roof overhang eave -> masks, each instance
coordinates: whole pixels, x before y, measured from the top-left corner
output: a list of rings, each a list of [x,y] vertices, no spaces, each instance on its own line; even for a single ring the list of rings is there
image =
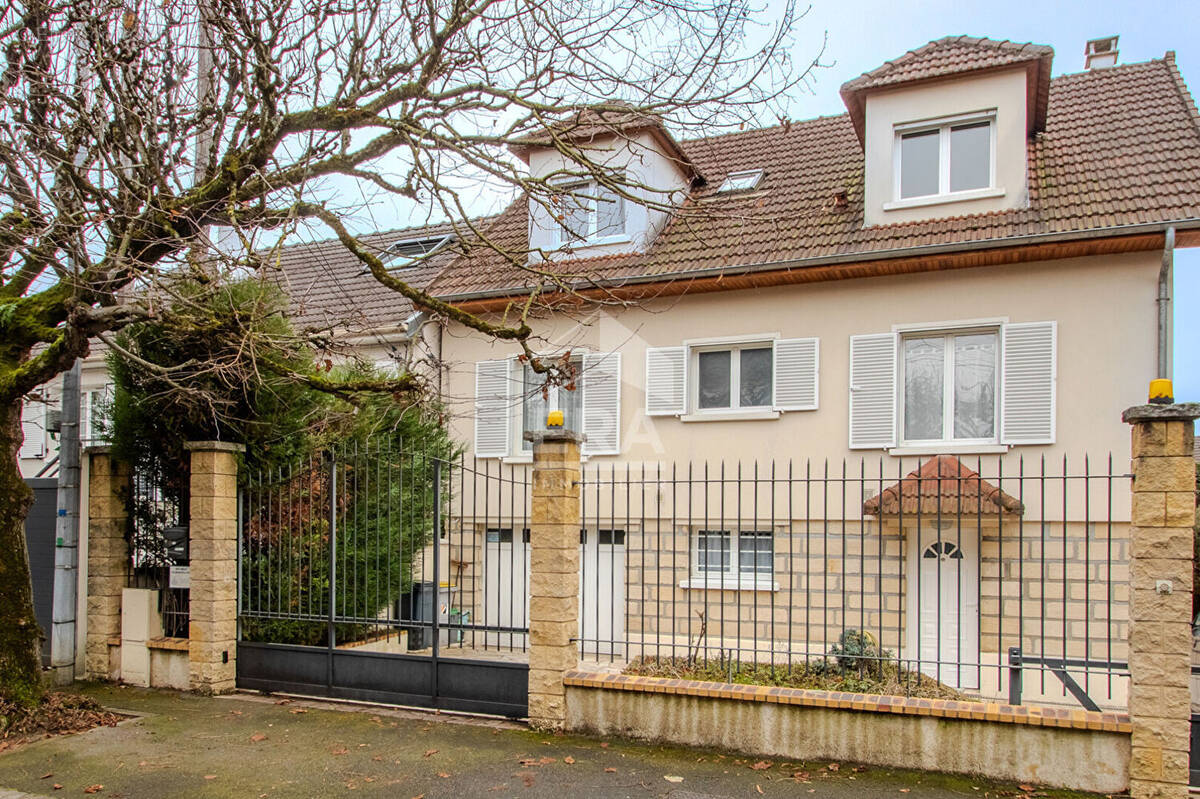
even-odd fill
[[[573,290],[623,287],[721,276],[730,277],[825,266],[957,253],[966,253],[1019,246],[1028,246],[1162,233],[1173,226],[1178,231],[1200,231],[1200,216],[1181,219],[1138,224],[987,239],[973,241],[903,247],[876,251],[864,251],[806,258],[762,262],[741,266],[719,266],[675,272],[640,275],[604,281],[583,281],[569,287]],[[437,295],[438,299],[453,304],[485,300],[495,300],[522,297],[533,287],[517,288],[513,287],[452,294]],[[1178,242],[1176,246],[1185,247],[1194,245]],[[1195,244],[1200,245],[1200,236]]]

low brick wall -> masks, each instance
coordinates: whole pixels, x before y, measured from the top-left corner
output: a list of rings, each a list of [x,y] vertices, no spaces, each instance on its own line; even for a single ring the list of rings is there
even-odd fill
[[[1110,794],[1128,789],[1131,727],[1127,714],[1066,709],[852,694],[572,671],[566,677],[567,730],[733,750],[750,754],[801,760],[829,760],[967,774]]]

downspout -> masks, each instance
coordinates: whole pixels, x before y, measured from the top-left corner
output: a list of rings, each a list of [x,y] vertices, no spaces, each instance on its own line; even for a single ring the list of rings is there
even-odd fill
[[[1157,311],[1157,378],[1170,380],[1172,376],[1171,349],[1171,289],[1173,269],[1173,261],[1176,231],[1173,225],[1166,229],[1164,246],[1158,280]]]

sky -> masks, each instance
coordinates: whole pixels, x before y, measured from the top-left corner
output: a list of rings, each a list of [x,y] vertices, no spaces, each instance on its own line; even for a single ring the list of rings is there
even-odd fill
[[[1174,49],[1179,67],[1195,98],[1200,92],[1200,0],[1092,0],[1088,2],[1062,2],[1055,0],[816,0],[798,27],[797,61],[816,53],[826,35],[825,68],[816,71],[809,95],[795,98],[793,117],[798,119],[841,113],[845,110],[837,90],[842,83],[931,40],[961,34],[1051,45],[1055,50],[1054,75],[1082,71],[1086,40],[1118,34],[1119,62],[1126,63],[1161,58],[1166,51]],[[1174,386],[1176,401],[1200,401],[1200,247],[1176,250],[1174,293]]]

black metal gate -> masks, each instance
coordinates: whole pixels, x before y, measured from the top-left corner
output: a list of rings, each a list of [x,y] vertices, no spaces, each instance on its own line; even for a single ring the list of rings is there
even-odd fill
[[[496,527],[526,529],[529,487],[528,471],[439,457],[428,453],[400,452],[383,447],[327,452],[291,467],[251,476],[244,482],[239,560],[239,638],[236,679],[243,688],[521,717],[528,713],[527,628],[501,616],[500,603],[489,600],[489,593],[511,599],[514,568],[500,569],[486,562],[485,534]],[[501,574],[509,580],[507,588],[496,583]]]

